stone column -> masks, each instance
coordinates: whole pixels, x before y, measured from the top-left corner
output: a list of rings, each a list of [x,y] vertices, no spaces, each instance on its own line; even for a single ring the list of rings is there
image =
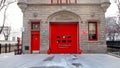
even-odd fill
[[[105,31],[106,27],[106,24],[105,13],[110,4],[109,0],[101,0],[101,9],[102,9],[104,14],[101,16],[101,23],[103,23],[103,25],[101,25],[102,31],[101,32],[104,39],[102,40],[101,41],[100,45],[102,46],[99,48],[103,48],[99,50],[102,50],[103,52],[107,52],[107,48],[105,34],[106,36],[106,29]]]
[[[19,0],[18,3],[18,5],[21,10],[23,14],[23,25],[25,26],[24,23],[26,22],[24,16],[25,18],[25,11],[27,7],[27,0]],[[22,52],[25,52],[25,49],[26,44],[24,44],[25,39],[23,38],[27,38],[25,36],[25,32],[26,31],[22,32]],[[26,48],[29,49],[30,49],[28,45],[27,46]],[[23,27],[25,28],[27,27]]]
[[[105,13],[107,9],[110,5],[110,4],[109,0],[101,0],[101,8],[102,8]]]
[[[27,7],[27,0],[19,0],[18,5],[21,9],[24,15],[25,10]]]

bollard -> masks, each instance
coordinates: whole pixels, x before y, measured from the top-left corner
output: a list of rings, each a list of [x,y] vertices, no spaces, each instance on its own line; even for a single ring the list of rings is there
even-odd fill
[[[17,37],[17,43],[18,41],[17,45],[18,43],[17,47],[18,45],[17,51],[18,49],[18,54],[20,54],[20,39],[21,38]]]
[[[5,53],[7,53],[7,44],[5,44]]]
[[[16,50],[14,50],[14,55],[17,55]]]
[[[1,53],[1,43],[0,45],[0,55]]]
[[[11,52],[11,44],[9,44],[9,52]]]

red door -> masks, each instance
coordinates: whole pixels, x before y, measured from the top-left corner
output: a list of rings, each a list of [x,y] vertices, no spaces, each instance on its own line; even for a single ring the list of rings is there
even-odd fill
[[[77,53],[79,49],[78,45],[79,43],[78,44],[79,39],[78,34],[78,24],[76,23],[66,23],[68,24],[60,23],[58,24],[52,23],[50,25],[50,48],[49,52],[52,53]]]
[[[40,51],[40,35],[39,31],[32,31],[31,36],[31,53],[39,53]]]

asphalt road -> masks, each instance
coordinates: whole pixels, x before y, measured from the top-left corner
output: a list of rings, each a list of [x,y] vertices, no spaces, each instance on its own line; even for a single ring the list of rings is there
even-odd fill
[[[0,56],[0,68],[120,68],[120,58],[115,57],[110,55],[104,54],[83,54],[79,55],[73,54],[74,55],[69,54],[65,55],[66,54],[56,54],[52,55],[54,54],[49,55],[45,54],[26,54],[24,55],[13,55],[9,56],[11,55],[7,56],[7,55]]]

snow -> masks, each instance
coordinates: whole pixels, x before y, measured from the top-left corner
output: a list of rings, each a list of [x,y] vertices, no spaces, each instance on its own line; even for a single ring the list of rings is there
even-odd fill
[[[10,44],[12,45],[10,46],[15,45],[18,43],[15,41],[1,41],[0,39],[0,43],[3,47],[5,44]]]
[[[49,55],[45,54],[27,54],[23,55],[17,55],[13,56],[3,57],[0,55],[0,68],[120,68],[120,58],[115,57],[105,54],[81,54],[83,55],[70,54],[64,55],[66,54],[53,54]]]
[[[0,60],[2,58],[6,58],[12,56],[14,56],[14,52],[9,52],[11,53],[1,53],[0,56]]]

